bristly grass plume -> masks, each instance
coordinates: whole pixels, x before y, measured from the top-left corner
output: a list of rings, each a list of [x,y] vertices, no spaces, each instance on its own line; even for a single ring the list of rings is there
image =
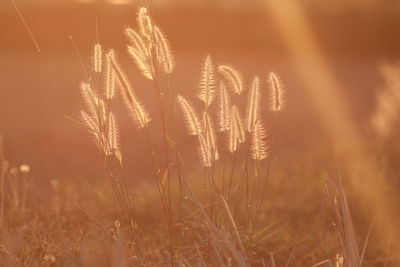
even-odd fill
[[[199,83],[200,92],[198,96],[200,100],[204,102],[205,107],[207,107],[211,104],[215,97],[215,83],[216,83],[214,71],[214,66],[210,55],[208,55],[205,60],[204,63],[201,75],[200,85]]]
[[[127,51],[143,75],[145,77],[151,80],[155,79],[154,78],[154,67],[153,63],[151,59],[151,49],[147,46],[148,41],[143,40],[142,36],[140,36],[137,32],[130,28],[126,28],[124,32],[128,39],[130,43],[127,47]]]
[[[203,116],[203,131],[205,134],[205,140],[206,144],[207,154],[210,155],[212,160],[215,161],[219,159],[219,156],[217,146],[217,140],[215,132],[213,123],[208,112],[204,111]]]
[[[140,7],[138,13],[137,18],[137,22],[141,35],[145,37],[148,42],[151,42],[151,40],[153,37],[153,23],[148,10],[146,7]]]
[[[177,100],[181,107],[184,117],[187,129],[189,135],[199,135],[203,130],[200,123],[198,116],[192,107],[192,105],[183,97],[179,95],[178,94],[177,99]]]
[[[102,49],[101,45],[97,43],[94,47],[94,71],[97,73],[101,73],[102,69]]]
[[[243,77],[241,73],[233,67],[228,65],[221,65],[217,68],[222,77],[224,77],[233,93],[235,93],[239,95],[241,95],[244,90],[243,79]]]
[[[281,111],[285,108],[284,88],[283,84],[277,74],[273,72],[272,72],[268,75],[268,79],[271,93],[271,100],[270,109],[273,111]]]
[[[143,75],[153,81],[160,70],[168,74],[172,73],[175,67],[174,57],[167,38],[160,28],[160,27],[154,24],[152,19],[150,16],[147,8],[143,7],[139,9],[137,20],[139,29],[138,32],[130,28],[126,28],[124,32],[130,43],[127,47],[127,52],[132,58]]]
[[[251,144],[252,158],[256,160],[261,160],[266,158],[268,154],[267,153],[267,145],[265,140],[266,136],[266,132],[262,122],[261,120],[257,120],[257,121],[253,130],[252,135]]]
[[[159,62],[164,72],[169,74],[172,73],[175,67],[175,64],[173,56],[168,40],[165,35],[158,26],[154,26],[154,29],[155,41],[157,45],[157,55],[159,58]]]
[[[246,141],[246,132],[245,132],[242,119],[236,106],[234,104],[231,108],[231,116],[229,133],[228,140],[228,148],[231,153],[235,152],[237,150],[238,144],[243,143]]]
[[[249,94],[247,106],[247,119],[246,121],[247,125],[247,130],[248,132],[252,132],[258,119],[260,115],[260,81],[258,77],[256,76],[253,80]]]
[[[105,84],[106,90],[106,98],[110,100],[110,99],[114,98],[115,94],[115,82],[116,84],[115,77],[115,73],[112,63],[115,59],[115,57],[114,50],[111,49],[106,55],[106,67],[105,65],[106,71],[105,69],[106,75],[105,73],[106,77],[105,80],[106,80]]]
[[[228,92],[224,83],[225,82],[220,81],[219,107],[219,111],[218,109],[219,114],[218,119],[219,117],[219,131],[220,131],[224,132],[229,130],[231,117],[230,107],[231,109],[230,98]]]
[[[112,67],[115,72],[117,80],[122,90],[122,94],[125,101],[132,117],[136,121],[139,128],[144,128],[151,120],[147,112],[144,107],[139,101],[136,97],[130,84],[125,74],[121,68],[115,57],[111,59]]]

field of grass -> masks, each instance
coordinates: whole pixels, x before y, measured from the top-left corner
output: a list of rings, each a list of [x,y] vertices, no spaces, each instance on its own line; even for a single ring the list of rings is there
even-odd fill
[[[304,89],[299,93],[292,80],[287,83],[279,71],[258,69],[260,62],[247,62],[244,67],[225,59],[222,47],[205,54],[197,63],[187,50],[186,69],[175,75],[180,62],[170,37],[173,31],[164,32],[154,10],[145,6],[138,7],[134,23],[117,31],[126,38],[118,40],[117,48],[103,43],[97,19],[95,39],[88,57],[70,34],[69,38],[83,78],[70,88],[79,99],[76,110],[56,117],[78,131],[81,146],[61,146],[63,137],[55,141],[60,149],[33,164],[19,163],[18,155],[8,149],[8,131],[0,140],[0,266],[313,266],[351,267],[366,266],[399,266],[400,244],[398,225],[400,221],[398,170],[399,160],[398,124],[400,111],[400,67],[392,63],[377,64],[381,84],[368,102],[366,96],[347,96],[343,92],[352,85],[342,85],[328,67],[328,61],[311,30],[301,2],[294,1],[287,5],[274,2],[264,6],[269,10],[273,21]],[[39,42],[17,5],[12,4],[37,54],[44,58]],[[43,137],[53,141],[53,136],[66,129],[47,122]],[[51,69],[48,77],[63,96],[67,95]],[[356,106],[370,110],[361,122],[351,108]],[[69,157],[82,159],[79,165],[66,167]],[[34,106],[50,115],[57,104],[52,101],[51,108]],[[191,89],[186,89],[189,77],[196,77]],[[34,155],[39,155],[44,143],[38,143]],[[296,114],[287,114],[293,106],[300,112]],[[5,122],[16,118],[2,114]],[[23,144],[24,131],[17,138]],[[36,166],[41,166],[41,173],[35,173]],[[200,48],[208,43],[196,41]],[[236,34],[233,28],[227,39]],[[64,166],[58,174],[56,166]]]

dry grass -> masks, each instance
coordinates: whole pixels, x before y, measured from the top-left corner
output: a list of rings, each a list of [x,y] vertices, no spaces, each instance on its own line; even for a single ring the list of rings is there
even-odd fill
[[[255,77],[248,85],[239,70],[227,64],[216,64],[210,55],[206,56],[199,77],[199,92],[185,96],[177,95],[171,81],[176,64],[168,39],[150,15],[147,8],[141,7],[137,15],[137,29],[127,28],[124,32],[128,40],[127,51],[141,74],[153,85],[157,101],[157,109],[148,110],[134,92],[140,87],[132,85],[113,49],[106,49],[99,43],[94,45],[91,76],[80,85],[86,108],[81,111],[81,118],[74,121],[89,132],[101,155],[106,178],[91,184],[86,181],[61,183],[55,179],[47,186],[32,183],[32,175],[29,166],[11,167],[4,157],[1,143],[0,212],[0,258],[5,266],[335,266],[390,266],[390,243],[386,252],[379,246],[368,246],[372,227],[363,238],[353,221],[350,208],[341,178],[328,179],[322,171],[314,173],[300,164],[308,164],[311,160],[299,159],[299,163],[280,164],[281,153],[275,146],[279,137],[274,135],[275,129],[266,122],[261,111],[268,98],[268,108],[278,121],[278,116],[288,105],[283,84],[276,73]],[[151,177],[144,177],[147,182],[133,187],[124,171],[125,161],[119,136],[117,108],[125,102],[126,111],[133,119],[138,131],[142,131],[148,151],[140,151],[153,165]],[[181,146],[185,145],[178,138],[177,131],[184,131],[185,126],[192,143],[198,150],[198,168],[189,170]],[[302,180],[284,180],[299,170],[304,175]],[[154,144],[159,136],[163,141],[163,151],[156,151]],[[393,89],[378,99],[380,104],[395,93]],[[376,118],[386,117],[384,108],[378,108]],[[156,127],[161,136],[150,135],[149,127]],[[298,190],[302,191],[304,198],[296,204]],[[282,196],[283,192],[291,192],[293,196]],[[374,119],[374,126],[379,127],[378,119]],[[394,106],[390,111],[390,121],[393,116]],[[302,211],[295,211],[303,204]],[[324,193],[315,192],[324,188]],[[275,180],[269,183],[271,175]]]

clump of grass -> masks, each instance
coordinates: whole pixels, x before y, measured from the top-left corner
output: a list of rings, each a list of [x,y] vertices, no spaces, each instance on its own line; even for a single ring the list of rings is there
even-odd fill
[[[214,62],[210,54],[205,57],[200,74],[199,92],[193,91],[184,96],[175,94],[171,80],[174,73],[176,62],[167,36],[154,21],[147,8],[141,7],[137,15],[137,29],[127,28],[123,31],[128,40],[127,53],[132,59],[138,70],[153,86],[157,99],[157,106],[149,112],[145,104],[135,95],[136,85],[127,75],[114,50],[97,43],[93,47],[92,64],[90,77],[81,83],[81,91],[86,107],[81,113],[79,123],[90,133],[102,156],[104,168],[120,211],[107,207],[104,195],[108,188],[94,190],[99,195],[93,198],[101,208],[97,214],[80,204],[78,200],[67,200],[71,193],[55,179],[51,182],[54,223],[51,219],[45,226],[32,220],[28,234],[30,252],[13,250],[11,242],[0,248],[0,253],[5,252],[8,256],[8,262],[31,265],[38,258],[41,265],[101,265],[101,260],[115,266],[291,266],[297,246],[290,244],[283,249],[288,259],[276,255],[282,252],[274,247],[275,243],[265,244],[275,233],[272,225],[265,219],[270,213],[265,207],[266,188],[272,162],[279,152],[269,153],[274,144],[268,134],[272,130],[262,111],[264,96],[270,94],[269,110],[275,113],[283,111],[286,106],[284,86],[277,74],[270,72],[265,83],[257,76],[251,81],[250,88],[246,91],[244,78],[240,71],[231,65]],[[119,115],[114,106],[121,104],[117,96],[121,96],[126,106],[125,112],[131,116],[138,131],[143,132],[153,170],[157,200],[144,199],[152,185],[146,184],[147,189],[129,187],[124,174],[124,166],[129,163],[123,156],[118,127]],[[341,184],[328,184],[328,194],[335,216],[337,241],[339,245],[330,258],[313,265],[362,266],[364,254],[358,250],[349,207]],[[27,209],[27,197],[30,187],[27,179],[30,168],[24,165],[17,169],[9,168],[1,151],[0,163],[2,168],[0,186],[0,225],[4,226],[4,214],[13,208],[19,215]],[[192,153],[183,150],[177,132],[185,129],[199,151],[198,169],[185,162],[185,153]],[[70,226],[65,220],[69,210],[81,213],[90,226],[82,226],[81,220]],[[163,149],[155,154],[154,141],[148,127],[153,127],[162,133]],[[64,230],[81,225],[74,238],[68,237]],[[105,216],[105,223],[96,216],[109,212],[113,214]],[[309,263],[321,258],[311,252]],[[183,115],[185,123],[179,124],[179,110]],[[241,111],[243,101],[247,104],[246,112]],[[17,229],[8,231],[4,236],[16,233]],[[68,240],[59,246],[59,239]],[[295,258],[301,262],[307,256]],[[66,260],[68,254],[74,261]],[[269,84],[269,93],[264,85]],[[181,109],[175,110],[176,103]]]
[[[203,106],[199,113],[184,96],[177,95],[176,99],[183,113],[188,134],[196,136],[202,164],[204,168],[202,194],[200,198],[196,197],[191,185],[186,182],[184,177],[179,177],[181,217],[175,218],[171,189],[172,173],[169,169],[172,161],[180,171],[183,168],[179,159],[182,153],[170,144],[176,143],[174,135],[169,129],[174,122],[176,116],[172,104],[163,97],[174,90],[168,82],[169,91],[165,93],[161,86],[163,74],[169,81],[175,67],[175,63],[167,37],[153,21],[145,7],[139,9],[137,20],[139,29],[126,28],[124,32],[129,42],[127,50],[141,73],[152,82],[159,97],[158,104],[161,120],[161,125],[165,146],[165,171],[161,173],[158,166],[163,164],[152,157],[157,187],[163,204],[168,230],[170,265],[179,260],[175,255],[174,247],[177,241],[172,237],[176,231],[181,232],[172,225],[177,221],[180,225],[188,225],[191,212],[199,212],[205,216],[204,227],[209,233],[218,234],[211,239],[215,242],[212,246],[216,251],[215,256],[227,252],[225,248],[221,248],[218,239],[222,238],[224,228],[234,229],[234,238],[240,245],[241,257],[234,253],[229,257],[215,258],[216,265],[236,264],[243,266],[249,263],[246,247],[241,243],[241,234],[235,221],[243,210],[246,215],[246,226],[255,218],[256,203],[262,202],[260,191],[257,187],[261,182],[261,170],[259,164],[253,174],[247,166],[252,158],[257,162],[267,158],[266,134],[261,117],[261,93],[260,79],[255,77],[249,92],[246,125],[247,131],[253,135],[247,139],[243,121],[236,105],[231,103],[231,92],[240,98],[244,91],[244,80],[239,71],[229,65],[219,65],[218,72],[220,76],[216,75],[213,61],[210,55],[206,56],[201,71],[198,97]],[[94,46],[94,75],[100,75],[106,84],[97,84],[94,78],[82,84],[82,92],[87,104],[88,112],[82,111],[82,122],[95,137],[101,152],[104,156],[105,165],[121,207],[131,224],[135,237],[135,208],[128,189],[119,175],[122,168],[122,157],[119,146],[116,116],[111,109],[117,87],[138,127],[146,131],[149,150],[154,151],[147,127],[151,121],[150,116],[135,95],[126,75],[117,60],[115,53],[112,49],[103,56],[100,43]],[[217,164],[219,159],[223,158],[224,162],[229,162],[229,153],[243,162],[231,162],[232,166],[222,165],[223,173],[230,173],[229,186],[216,175],[215,168],[221,168]],[[185,202],[183,196],[189,194],[196,204],[193,211],[184,211]],[[219,132],[225,135],[227,142],[223,145],[217,141],[221,138],[215,129],[214,117],[217,118]],[[220,225],[218,212],[221,208],[229,213],[227,219]],[[239,154],[238,145],[248,140],[247,150]],[[195,250],[203,257],[208,253],[201,245]],[[219,107],[212,105],[219,91]],[[118,170],[114,170],[113,159],[117,160]],[[218,199],[222,201],[223,206],[217,205]],[[176,153],[176,161],[170,156]],[[101,66],[105,56],[105,67]],[[103,88],[103,94],[96,88]],[[189,240],[179,240],[185,244]],[[226,88],[225,83],[229,85],[230,91]],[[245,203],[239,200],[245,197]],[[253,230],[247,229],[247,234]]]
[[[339,246],[339,250],[335,258],[335,266],[342,266],[346,267],[349,266],[361,267],[363,259],[360,255],[357,243],[352,219],[348,203],[346,198],[341,180],[337,183],[335,183],[331,180],[327,180],[326,185],[328,197],[330,201],[333,208],[335,219],[335,223],[333,224],[335,229]]]

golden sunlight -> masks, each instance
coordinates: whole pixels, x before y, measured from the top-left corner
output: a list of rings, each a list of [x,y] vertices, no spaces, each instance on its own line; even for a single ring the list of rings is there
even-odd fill
[[[120,5],[136,3],[138,1],[134,0],[74,0],[80,3],[99,3],[104,2],[112,4]]]
[[[293,0],[289,1],[177,0],[60,0],[0,1],[0,74],[0,266],[224,266],[349,267],[400,266],[400,181],[400,37],[398,33],[400,22],[395,1],[335,1]]]

